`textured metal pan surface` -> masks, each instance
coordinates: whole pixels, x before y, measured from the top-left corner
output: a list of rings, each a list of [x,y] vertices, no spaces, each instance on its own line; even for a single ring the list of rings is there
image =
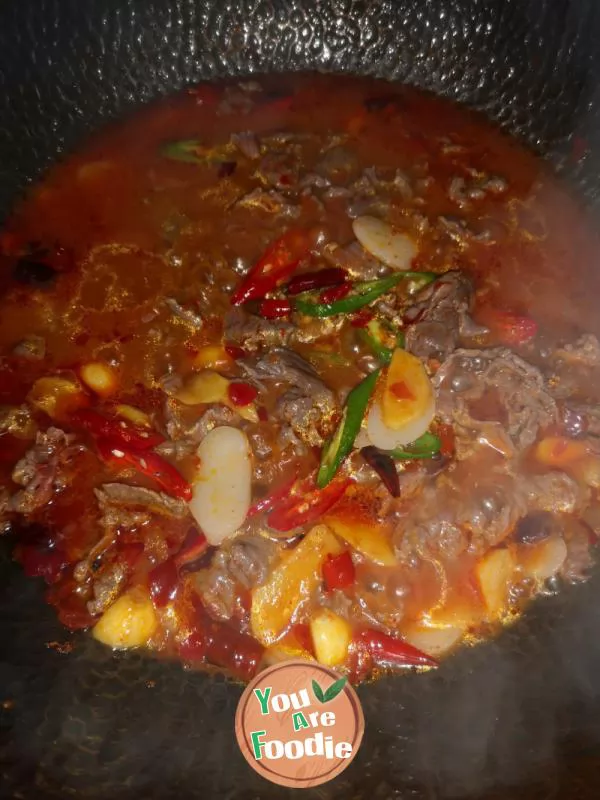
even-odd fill
[[[4,0],[0,7],[0,217],[29,182],[91,130],[148,100],[202,79],[291,69],[353,72],[413,83],[479,108],[549,158],[572,179],[591,206],[600,198],[600,47],[600,5],[592,0],[323,0],[199,1],[189,0]],[[305,793],[309,798],[528,798],[596,798],[600,789],[600,580],[540,602],[524,620],[495,642],[459,653],[434,674],[383,681],[360,690],[368,725],[362,750],[349,769],[333,783]],[[241,688],[227,682],[135,656],[115,658],[85,637],[73,637],[73,653],[61,653],[68,637],[42,602],[42,588],[5,559],[0,567],[0,796],[8,798],[221,798],[244,800],[292,796],[252,774],[237,749],[233,734],[234,710]],[[572,159],[573,144],[583,159]]]

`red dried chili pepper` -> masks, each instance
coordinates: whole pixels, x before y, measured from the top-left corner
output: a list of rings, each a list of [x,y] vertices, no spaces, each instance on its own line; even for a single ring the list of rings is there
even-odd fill
[[[224,348],[226,352],[232,359],[237,360],[247,357],[248,354],[239,346],[230,344],[225,344]]]
[[[208,549],[209,545],[203,533],[193,528],[189,532],[182,546],[179,551],[174,557],[174,562],[179,568],[198,560]]]
[[[352,283],[346,283],[326,289],[319,295],[319,302],[323,304],[330,304],[340,300],[347,296],[352,290]]]
[[[258,514],[269,510],[282,499],[288,497],[297,479],[295,474],[291,479],[287,480],[273,490],[270,494],[254,503],[250,508],[247,515],[247,519]]]
[[[177,568],[174,559],[170,558],[153,568],[148,574],[148,583],[153,603],[158,607],[164,607],[171,600],[173,600],[177,593],[179,576]]]
[[[393,458],[372,445],[361,448],[360,453],[363,458],[379,476],[391,495],[394,497],[400,497],[400,485],[399,476]]]
[[[264,254],[256,263],[233,294],[231,300],[232,305],[239,305],[253,299],[263,299],[267,293],[283,283],[288,279],[302,259],[308,256],[312,243],[312,238],[307,230],[300,229],[292,229],[284,234],[269,246]]]
[[[130,466],[148,477],[152,478],[167,494],[188,501],[192,498],[192,487],[171,464],[162,457],[155,453],[147,451],[137,451],[124,448],[119,441],[108,438],[102,438],[97,441],[98,451],[103,460],[108,463],[118,463]]]
[[[364,629],[358,635],[358,641],[365,645],[374,663],[378,666],[391,666],[395,667],[416,666],[427,666],[434,667],[438,666],[437,660],[404,641],[393,637],[385,633],[371,629]]]
[[[165,441],[165,437],[155,431],[149,431],[131,426],[122,421],[106,418],[97,412],[90,409],[81,409],[72,413],[69,418],[70,422],[77,427],[82,427],[95,437],[110,438],[126,447],[141,450],[149,450]]]
[[[309,482],[305,481],[300,484],[293,493],[276,504],[267,521],[269,526],[275,530],[285,532],[297,527],[316,521],[336,503],[340,500],[351,482],[350,478],[340,478],[331,482],[323,489],[312,488],[312,491],[305,491],[314,486],[312,477]]]
[[[367,308],[363,308],[353,315],[350,321],[352,327],[360,328],[364,328],[375,318],[375,314],[372,310]]]
[[[346,588],[355,582],[355,568],[349,551],[345,551],[339,555],[335,555],[328,554],[322,566],[322,572],[323,578],[327,591]]]
[[[248,406],[255,400],[258,394],[256,387],[248,383],[242,382],[231,382],[228,387],[228,395],[233,405],[240,407]]]
[[[259,315],[267,319],[278,319],[288,316],[291,312],[291,303],[286,299],[264,299],[260,304],[258,310]]]
[[[314,272],[306,273],[292,278],[285,288],[287,295],[296,295],[308,291],[343,284],[348,280],[348,274],[343,268],[327,268]]]
[[[263,406],[258,406],[257,410],[257,414],[260,421],[264,422],[268,421],[268,413],[265,407]]]

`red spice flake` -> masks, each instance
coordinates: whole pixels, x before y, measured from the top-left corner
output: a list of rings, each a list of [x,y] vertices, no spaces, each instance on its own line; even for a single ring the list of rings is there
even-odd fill
[[[529,317],[519,315],[511,311],[500,310],[496,309],[490,309],[485,315],[483,322],[489,326],[492,332],[503,343],[509,345],[522,345],[529,341],[536,335],[538,328],[537,323]]]
[[[240,346],[229,344],[225,344],[224,348],[226,352],[232,359],[236,360],[244,358],[248,355]]]
[[[351,322],[352,327],[363,328],[367,326],[369,322],[374,319],[375,315],[370,309],[364,308],[359,311],[352,317]]]
[[[396,399],[401,400],[414,400],[416,399],[414,394],[406,384],[404,381],[394,382],[390,387],[390,390]]]
[[[268,420],[268,414],[267,409],[263,406],[258,406],[257,410],[257,414],[260,421],[263,422],[267,422]]]
[[[235,406],[242,407],[250,405],[256,398],[258,394],[258,390],[253,385],[242,382],[232,382],[228,388],[228,394],[231,401]]]
[[[451,425],[439,423],[435,429],[435,433],[441,441],[440,453],[442,456],[453,457],[455,450],[455,436],[454,431]]]
[[[338,286],[332,287],[323,291],[320,295],[320,302],[324,304],[330,304],[342,299],[350,293],[351,289],[351,285],[349,283],[345,283]]]

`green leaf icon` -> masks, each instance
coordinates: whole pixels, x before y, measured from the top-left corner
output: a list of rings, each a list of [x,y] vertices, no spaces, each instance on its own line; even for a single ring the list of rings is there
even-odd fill
[[[343,689],[347,681],[347,677],[343,677],[335,681],[335,682],[324,692],[316,680],[312,680],[312,685],[313,691],[317,699],[322,703],[326,703],[334,699]]]
[[[332,700],[342,691],[344,687],[347,682],[347,678],[348,677],[344,676],[333,683],[326,691],[324,697],[324,702],[328,702]]]
[[[321,703],[325,702],[324,694],[320,686],[314,678],[312,681],[312,688],[314,693],[316,697]]]

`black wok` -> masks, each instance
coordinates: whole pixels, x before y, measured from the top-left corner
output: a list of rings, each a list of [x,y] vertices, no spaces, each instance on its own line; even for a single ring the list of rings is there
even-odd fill
[[[176,0],[4,0],[0,5],[0,217],[23,189],[63,152],[73,148],[88,131],[141,103],[201,79],[260,72],[307,69],[368,74],[418,84],[484,111],[548,158],[570,179],[592,209],[600,196],[600,5],[594,0],[248,0],[241,2]],[[435,673],[387,679],[360,689],[367,725],[363,748],[349,768],[332,783],[306,793],[306,797],[385,800],[396,798],[597,798],[600,794],[600,577],[537,603],[522,621],[493,642],[457,653]],[[42,586],[25,578],[9,560],[7,541],[0,565],[0,797],[5,798],[221,798],[282,798],[293,794],[264,781],[250,770],[237,748],[232,731],[240,686],[135,655],[114,656],[87,637],[69,637],[44,605]],[[69,640],[75,645],[72,654],[62,652]]]

